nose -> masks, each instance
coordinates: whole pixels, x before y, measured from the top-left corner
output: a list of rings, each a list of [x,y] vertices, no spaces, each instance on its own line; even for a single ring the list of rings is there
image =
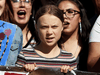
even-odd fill
[[[66,18],[67,18],[66,14],[64,12],[63,17]]]
[[[21,3],[21,6],[25,6],[25,2],[23,1],[19,2]]]
[[[48,28],[47,30],[47,34],[50,34],[48,35],[52,34],[53,31],[52,28]]]

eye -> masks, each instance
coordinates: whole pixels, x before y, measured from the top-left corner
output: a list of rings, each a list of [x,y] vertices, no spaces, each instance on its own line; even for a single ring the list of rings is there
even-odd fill
[[[25,0],[26,3],[29,3],[31,1],[29,0]]]
[[[69,13],[73,13],[73,11],[71,10],[66,11]]]
[[[59,26],[53,25],[55,26],[52,26],[53,29],[55,29]]]
[[[20,2],[20,0],[11,0],[14,2]]]
[[[39,28],[44,29],[48,28],[46,27],[48,26],[42,26]]]
[[[66,12],[70,14],[75,12],[74,11],[73,9],[72,9],[67,9]]]

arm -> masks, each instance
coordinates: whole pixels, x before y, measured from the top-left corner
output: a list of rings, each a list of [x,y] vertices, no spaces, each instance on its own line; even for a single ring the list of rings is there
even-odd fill
[[[91,42],[89,45],[89,52],[88,57],[87,66],[89,71],[100,72],[100,42]]]
[[[89,52],[88,56],[87,67],[89,71],[93,71],[98,72],[99,71],[100,73],[100,64],[98,64],[100,61],[99,57],[100,59],[100,14],[99,16],[94,24],[94,25],[91,31],[89,38],[89,43],[90,41],[89,46]]]

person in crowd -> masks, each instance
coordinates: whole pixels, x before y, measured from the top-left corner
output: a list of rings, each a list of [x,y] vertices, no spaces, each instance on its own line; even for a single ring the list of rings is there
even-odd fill
[[[94,24],[92,29],[90,33],[89,42],[89,52],[87,64],[88,68],[88,71],[96,72],[100,72],[100,52],[99,54],[100,46],[100,15],[99,15]]]
[[[7,0],[0,0],[0,66],[15,66],[15,63],[17,59],[17,57],[22,48],[22,40],[23,40],[22,36],[22,32],[20,28],[16,25],[9,23],[10,22],[14,22],[13,15],[10,8],[10,4],[8,3],[11,3]]]
[[[34,14],[36,14],[37,10],[41,7],[45,5],[51,4],[55,5],[58,1],[59,0],[34,0],[33,6],[34,10]]]
[[[31,11],[34,9],[32,8],[34,0],[23,0],[25,1],[21,0],[10,0],[12,6],[12,10],[14,15],[13,15],[15,20],[15,24],[16,24],[22,29],[23,37],[23,48],[31,48],[31,44],[35,43],[33,44],[35,45],[36,44],[34,39],[35,33],[34,22],[33,18],[34,20],[34,14],[33,16],[34,12],[33,14],[34,11]]]
[[[90,19],[91,26],[92,28],[96,20],[100,13],[100,0],[92,0],[92,2],[94,6],[94,11],[95,13],[93,17],[91,18]]]
[[[10,8],[11,8],[10,4],[8,0],[1,0],[0,3],[0,20],[2,20],[8,22],[14,22],[13,16],[12,12]]]
[[[73,57],[72,53],[69,53],[65,51],[60,48],[59,49],[58,43],[57,43],[61,36],[63,28],[63,22],[64,20],[62,11],[56,6],[54,5],[48,5],[41,7],[37,12],[35,18],[36,24],[35,26],[39,40],[40,40],[38,44],[34,47],[32,47],[34,48],[29,50],[27,49],[22,49],[18,57],[18,59],[16,65],[16,66],[20,67],[24,66],[26,70],[27,71],[31,72],[32,71],[36,68],[34,67],[43,67],[56,68],[60,68],[61,66],[61,72],[67,73],[67,72],[69,68],[69,71],[75,68],[77,64],[76,62],[76,58],[74,57]]]
[[[99,59],[99,53],[100,47],[99,49],[100,42],[99,40],[100,36],[99,38],[100,34],[99,35],[100,30],[99,27],[100,29],[100,24],[99,26],[100,22],[99,24],[100,18],[100,8],[99,10],[100,6],[100,0],[92,0],[93,3],[95,8],[95,14],[90,20],[91,26],[92,24],[92,29],[90,34],[89,43],[89,53],[87,65],[88,67],[88,71],[100,72],[99,65],[100,60]]]
[[[64,19],[63,26],[64,24],[64,30],[63,28],[62,36],[59,42],[59,46],[63,49],[61,50],[64,50],[73,54],[73,57],[74,55],[76,59],[77,57],[77,69],[79,70],[86,71],[87,69],[87,64],[88,48],[88,43],[90,28],[91,26],[88,19],[87,20],[87,16],[84,8],[82,4],[79,0],[59,0],[59,3],[58,1],[57,5],[60,10],[62,10]]]
[[[0,3],[1,10],[0,11],[0,16],[2,14],[4,10],[5,4],[6,3],[5,0],[1,0]]]

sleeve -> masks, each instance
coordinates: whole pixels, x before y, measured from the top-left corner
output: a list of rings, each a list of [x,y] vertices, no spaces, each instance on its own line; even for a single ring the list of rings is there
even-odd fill
[[[20,41],[19,45],[18,54],[19,54],[22,48],[23,42],[23,36],[22,31],[17,25],[17,29],[16,29],[18,32],[20,36]]]
[[[25,57],[23,51],[24,50],[21,50],[17,58],[16,64],[14,64],[18,67],[23,67],[25,64]]]
[[[6,63],[6,66],[15,66],[16,60],[17,62],[17,57],[22,48],[22,39],[23,41],[22,33],[21,29],[16,25],[16,30],[13,40],[13,42],[12,42],[9,54],[8,59]]]
[[[89,43],[92,42],[100,42],[100,14],[99,16],[94,24],[94,25],[90,33],[89,39]]]

